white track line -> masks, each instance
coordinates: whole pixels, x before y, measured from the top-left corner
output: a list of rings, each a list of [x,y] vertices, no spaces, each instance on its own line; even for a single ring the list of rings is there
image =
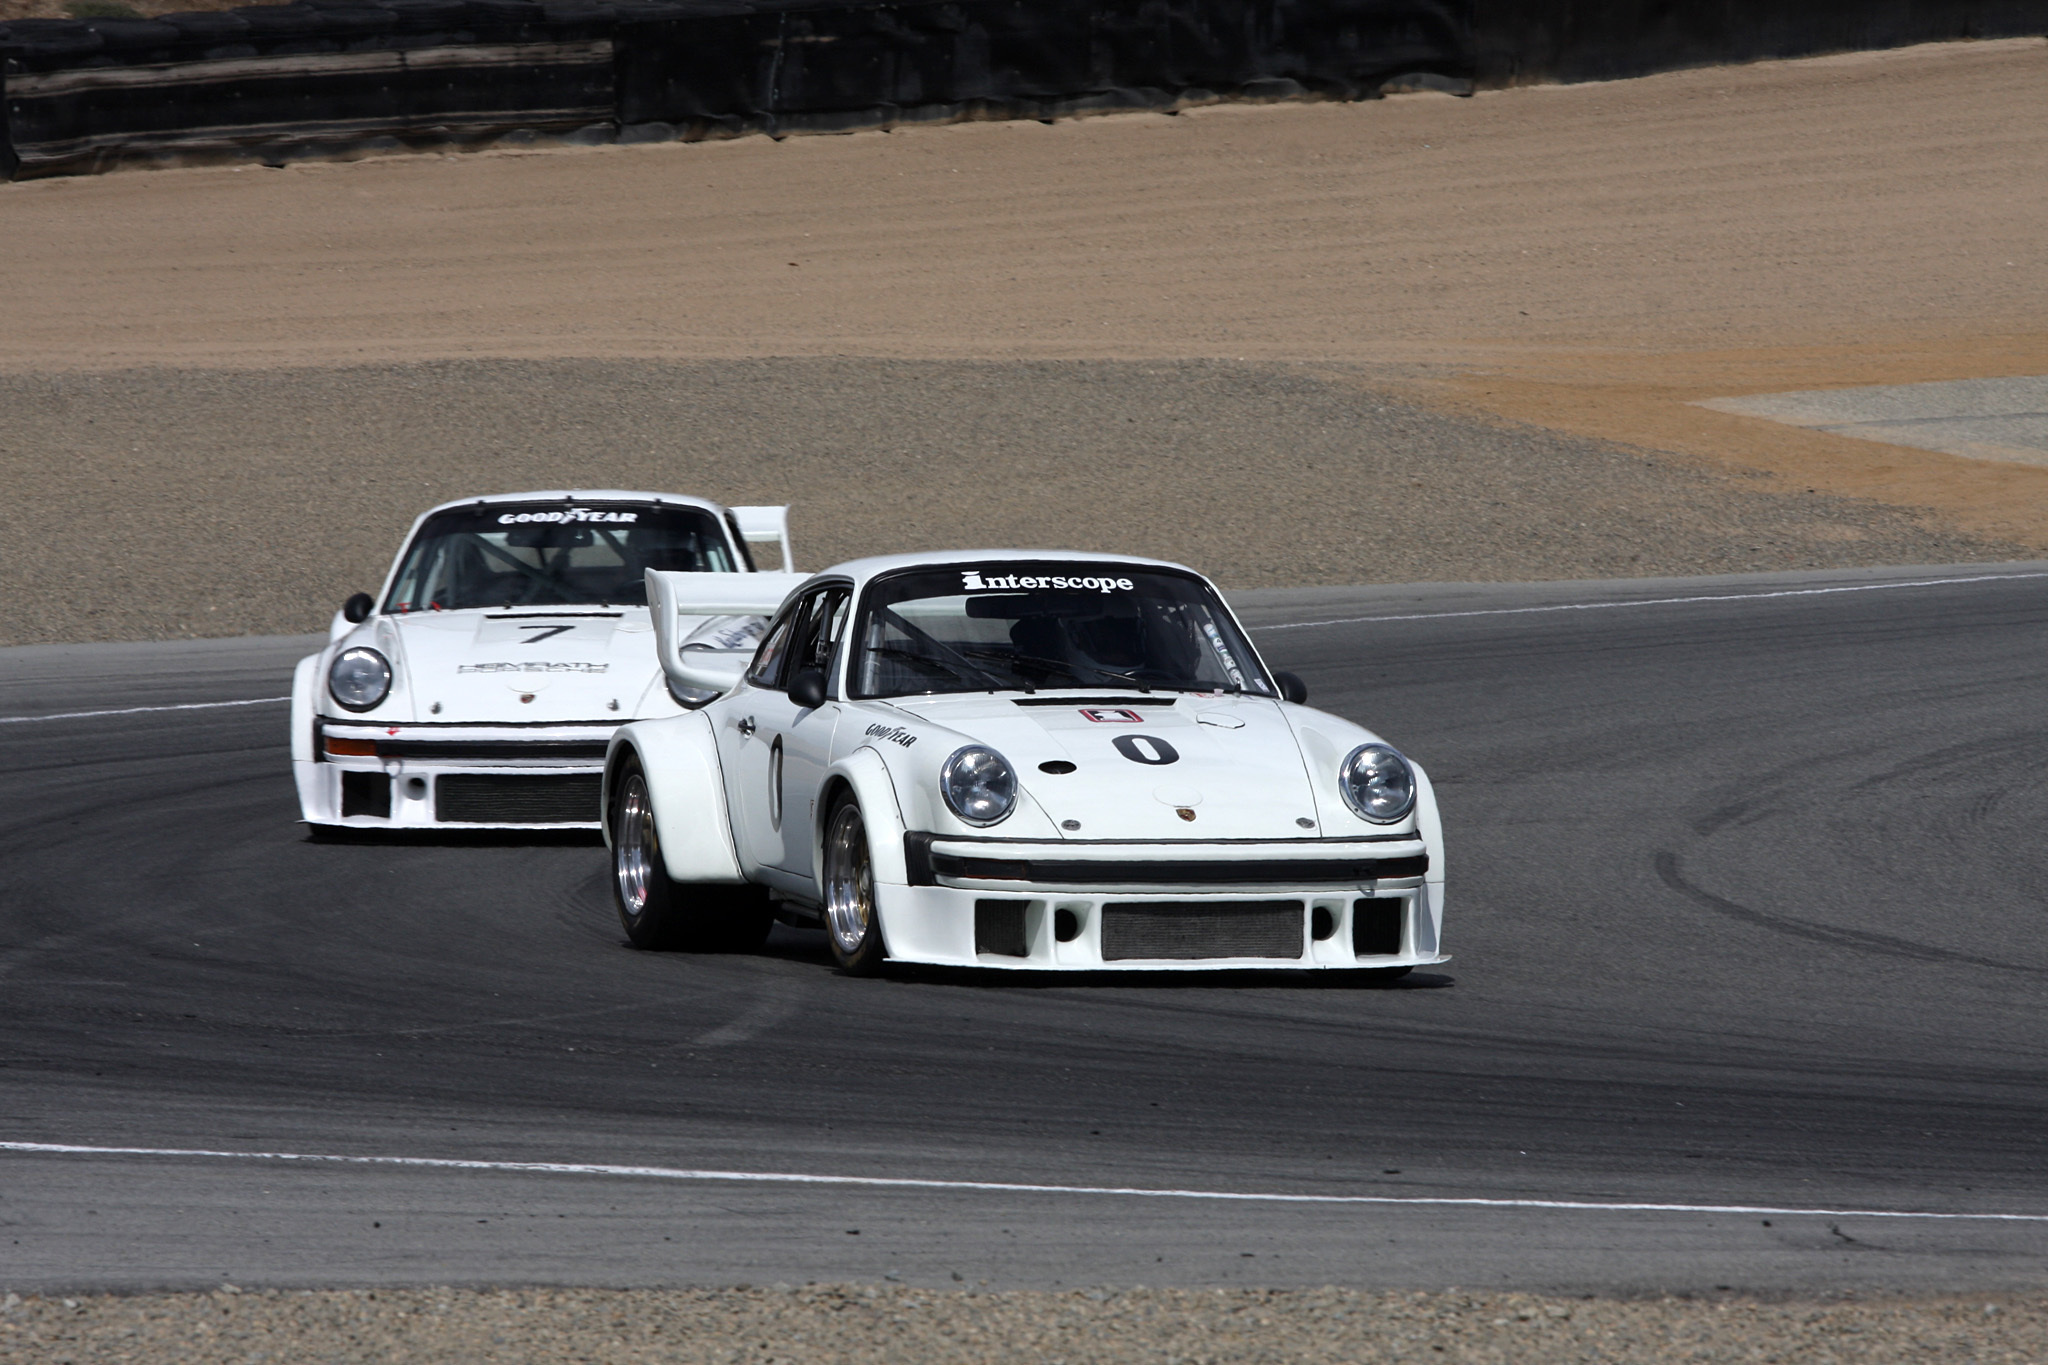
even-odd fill
[[[148,706],[28,716],[0,717],[0,724],[115,716],[159,712],[170,712],[258,705],[287,702],[292,699],[288,696],[245,700]]]
[[[0,1141],[0,1152],[312,1163],[505,1173],[525,1173],[733,1183],[815,1185],[955,1191],[1133,1197],[1286,1204],[1432,1206],[1608,1212],[1650,1212],[2048,1223],[2048,1214],[1969,1213],[1706,1204],[1606,1202],[1465,1197],[1290,1194],[1131,1187],[1108,1187],[719,1170],[549,1162],[503,1162],[438,1158],[118,1147]]]
[[[1747,593],[1632,600],[1584,602],[1517,608],[1481,609],[1447,612],[1368,616],[1253,626],[1254,632],[1321,627],[1345,624],[1413,621],[1506,615],[1601,610],[1652,606],[1763,600],[1847,593],[1883,591],[1986,582],[2048,578],[2048,572],[2025,572],[1952,578]]]

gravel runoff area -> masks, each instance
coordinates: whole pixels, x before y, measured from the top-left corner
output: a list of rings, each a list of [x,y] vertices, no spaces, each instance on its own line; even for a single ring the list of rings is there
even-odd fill
[[[2032,558],[2029,547],[1973,537],[1885,503],[1780,489],[1742,471],[1706,469],[1604,442],[1418,406],[1378,390],[1368,369],[1217,361],[938,361],[817,358],[679,362],[586,359],[442,361],[340,368],[0,375],[0,544],[0,644],[290,633],[320,629],[349,592],[376,588],[413,516],[443,499],[533,488],[648,488],[704,495],[730,503],[789,502],[800,568],[891,550],[977,546],[1042,546],[1128,552],[1190,562],[1231,588],[1371,582],[1544,580]]]
[[[778,1286],[719,1290],[265,1291],[0,1300],[0,1361],[25,1365],[206,1362],[761,1362],[1141,1362],[1644,1362],[2038,1362],[2048,1357],[2048,1298],[1998,1295],[1917,1299],[1760,1300],[1741,1296],[1616,1300],[1470,1292],[1124,1289],[986,1293],[893,1286]]]

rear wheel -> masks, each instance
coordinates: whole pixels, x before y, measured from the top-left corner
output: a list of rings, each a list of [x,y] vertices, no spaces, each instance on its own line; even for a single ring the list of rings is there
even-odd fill
[[[835,800],[827,820],[824,856],[824,914],[832,955],[840,967],[852,975],[872,975],[880,971],[885,954],[875,901],[872,867],[864,821],[858,801],[849,793],[843,793]]]
[[[678,883],[669,877],[661,853],[653,804],[644,773],[637,761],[628,759],[617,776],[611,816],[614,903],[629,942],[640,949],[743,950],[759,947],[772,928],[773,916],[764,894],[759,887]]]

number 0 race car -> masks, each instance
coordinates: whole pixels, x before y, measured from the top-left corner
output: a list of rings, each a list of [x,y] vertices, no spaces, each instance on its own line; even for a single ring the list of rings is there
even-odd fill
[[[465,827],[595,828],[599,825],[601,773],[607,740],[622,721],[673,715],[716,694],[708,691],[672,693],[656,661],[645,591],[649,569],[711,577],[752,578],[748,539],[776,539],[788,569],[786,508],[727,508],[700,499],[636,492],[536,492],[471,499],[435,507],[417,520],[377,600],[359,592],[336,614],[327,648],[298,664],[293,688],[292,755],[303,819],[314,826],[398,829]],[[683,622],[706,646],[752,645],[764,619]],[[801,579],[787,572],[768,576],[787,586]]]
[[[1438,961],[1443,907],[1443,845],[1435,800],[1424,772],[1367,729],[1305,706],[1301,680],[1269,671],[1212,584],[1177,564],[1072,553],[996,551],[916,554],[851,562],[808,578],[782,601],[769,582],[699,573],[650,573],[657,651],[675,684],[721,694],[698,711],[625,725],[613,736],[605,766],[605,822],[617,906],[630,941],[642,947],[756,942],[768,929],[771,900],[822,919],[837,963],[855,974],[876,971],[884,960],[1046,970],[1241,968],[1355,969],[1393,976]],[[773,611],[758,650],[692,651],[678,646],[702,617]]]

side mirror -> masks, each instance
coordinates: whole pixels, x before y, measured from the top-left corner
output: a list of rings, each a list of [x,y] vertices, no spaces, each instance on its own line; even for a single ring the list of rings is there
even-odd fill
[[[367,619],[374,609],[374,602],[368,593],[358,592],[349,597],[342,606],[342,617],[351,624],[358,624]]]
[[[1290,672],[1281,671],[1274,674],[1274,679],[1284,700],[1297,704],[1306,703],[1308,696],[1308,689],[1304,680],[1297,675]]]
[[[800,708],[813,709],[822,706],[827,699],[825,673],[817,668],[807,668],[798,671],[790,681],[788,693],[792,701]]]

